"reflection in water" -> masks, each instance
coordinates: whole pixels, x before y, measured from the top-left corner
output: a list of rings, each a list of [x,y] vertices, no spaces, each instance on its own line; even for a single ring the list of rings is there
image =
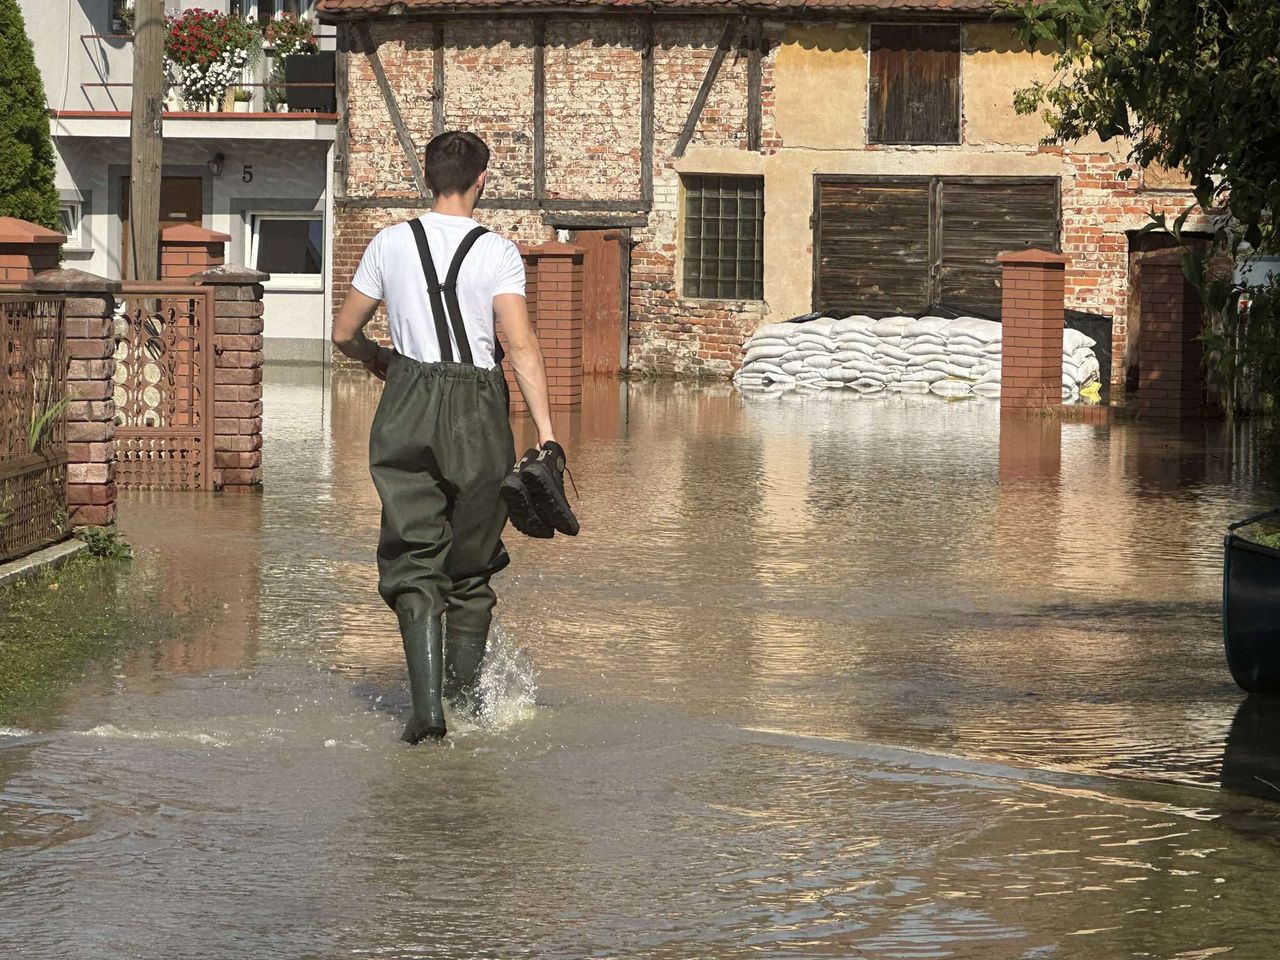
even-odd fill
[[[870,404],[824,394],[743,398],[727,387],[589,381],[584,408],[556,415],[582,496],[578,539],[508,540],[516,562],[500,579],[500,640],[485,674],[500,715],[458,728],[445,747],[411,750],[397,743],[406,697],[398,633],[374,586],[378,503],[367,474],[366,443],[378,387],[363,376],[272,369],[266,391],[266,488],[261,497],[130,494],[121,515],[139,554],[131,579],[171,615],[139,619],[136,652],[89,673],[58,708],[0,733],[0,956],[81,957],[839,957],[1271,957],[1277,850],[1266,834],[1277,807],[1215,787],[1266,780],[1270,707],[1240,700],[1223,667],[1218,603],[1221,528],[1276,496],[1245,424],[1170,433],[1139,426],[1001,420],[996,406],[898,399]]]
[[[1231,724],[1222,761],[1221,778],[1222,787],[1254,795],[1270,801],[1280,801],[1280,699],[1261,695],[1250,695],[1240,705]]]

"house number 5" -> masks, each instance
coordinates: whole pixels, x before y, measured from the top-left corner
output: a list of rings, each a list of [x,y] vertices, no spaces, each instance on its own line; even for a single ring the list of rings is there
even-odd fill
[[[247,184],[252,182],[254,178],[252,165],[247,164],[243,166],[242,181]]]

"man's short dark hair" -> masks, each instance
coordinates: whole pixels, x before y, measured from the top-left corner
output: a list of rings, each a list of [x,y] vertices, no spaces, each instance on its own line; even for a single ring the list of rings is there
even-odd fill
[[[425,177],[433,192],[438,195],[464,194],[476,181],[488,165],[490,152],[484,141],[473,133],[460,131],[448,131],[432,139],[425,149]]]

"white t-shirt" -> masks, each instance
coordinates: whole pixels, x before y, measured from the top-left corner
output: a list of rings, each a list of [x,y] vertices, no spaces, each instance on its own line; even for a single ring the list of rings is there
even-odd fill
[[[409,223],[401,223],[381,230],[369,243],[351,283],[360,293],[385,303],[393,346],[398,353],[423,362],[436,362],[442,360],[427,286],[414,236]],[[458,298],[475,365],[487,369],[495,366],[493,297],[503,294],[525,295],[525,266],[516,245],[491,231],[478,239],[462,264],[457,283]],[[439,280],[444,283],[455,252],[467,234],[478,225],[474,219],[429,212],[421,216]],[[446,315],[445,324],[450,331],[454,361],[462,358]]]

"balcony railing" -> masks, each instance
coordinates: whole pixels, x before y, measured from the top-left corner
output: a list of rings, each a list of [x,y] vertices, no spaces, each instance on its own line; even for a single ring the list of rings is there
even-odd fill
[[[265,47],[264,55],[255,66],[242,70],[242,79],[230,88],[223,102],[194,105],[184,97],[182,84],[166,80],[165,115],[172,116],[226,117],[328,119],[336,117],[335,53],[326,49],[314,55],[291,56],[284,61],[284,80],[276,77],[274,51]],[[83,34],[81,41],[99,79],[81,81],[80,86],[87,110],[64,109],[56,112],[61,116],[94,115],[113,115],[130,112],[131,96],[121,97],[112,92],[118,90],[132,90],[133,83],[110,80],[110,65],[100,61],[89,45],[93,41],[133,42],[129,34]],[[243,108],[235,107],[234,90],[250,91],[252,95]],[[318,35],[317,40],[330,39],[337,34]]]

